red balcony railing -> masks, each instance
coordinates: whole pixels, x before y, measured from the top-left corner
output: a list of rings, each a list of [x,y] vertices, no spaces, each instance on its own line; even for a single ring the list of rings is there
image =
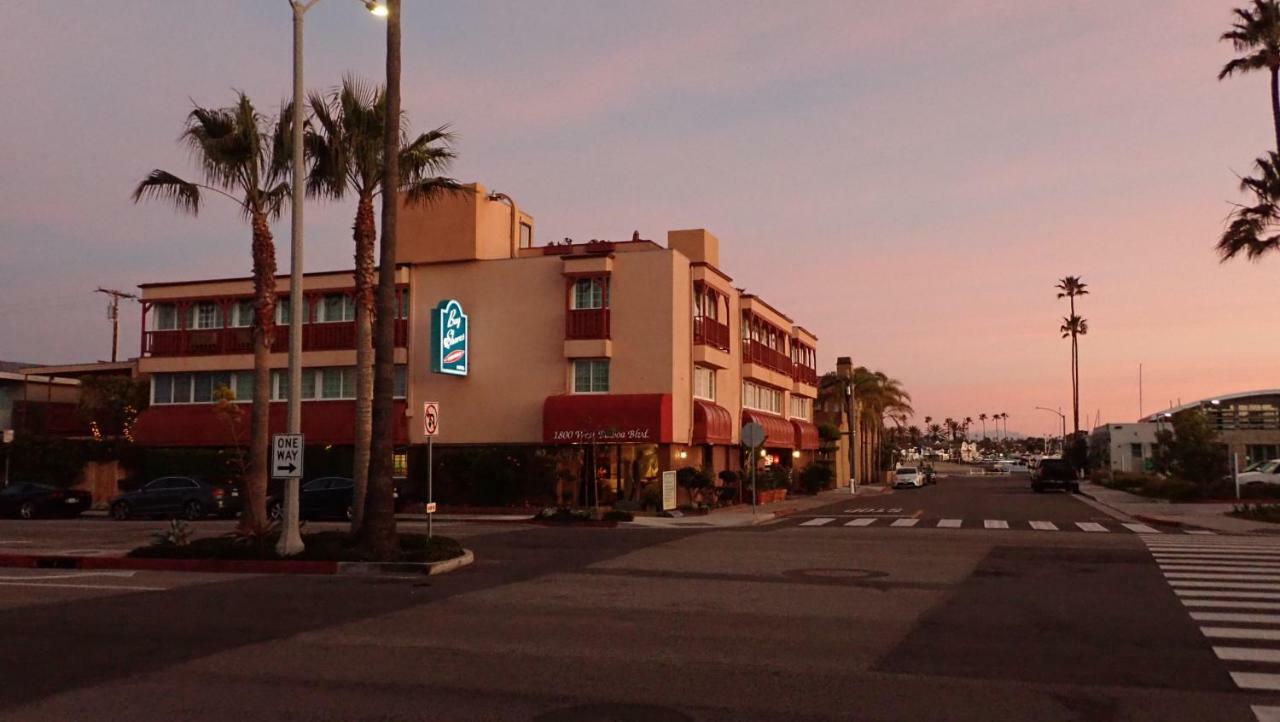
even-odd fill
[[[695,316],[693,320],[694,343],[701,345],[709,345],[727,352],[730,348],[730,330],[727,324],[721,323],[712,318],[701,316]]]
[[[570,309],[566,311],[566,339],[610,339],[610,315],[608,307],[599,309]]]
[[[811,368],[797,364],[793,364],[793,370],[792,374],[795,381],[812,386],[817,386],[818,380],[818,375],[816,369]]]
[[[246,327],[235,328],[147,331],[144,336],[144,355],[155,357],[197,356],[253,353],[252,330]],[[355,326],[354,322],[309,323],[303,325],[303,351],[355,349]],[[274,327],[272,351],[280,353],[287,352],[289,345],[289,326],[278,325]],[[408,319],[395,319],[395,345],[402,348],[408,345]]]
[[[760,365],[781,373],[790,375],[792,371],[792,364],[786,354],[770,348],[759,341],[748,340],[744,342],[744,361]]]

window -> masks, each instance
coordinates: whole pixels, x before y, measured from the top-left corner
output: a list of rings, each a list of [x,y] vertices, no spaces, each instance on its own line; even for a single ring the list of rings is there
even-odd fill
[[[574,287],[572,308],[576,310],[605,308],[609,307],[608,290],[608,280],[604,278],[581,278],[575,282]]]
[[[702,366],[695,366],[694,371],[694,386],[693,395],[698,398],[711,400],[715,400],[715,370],[711,368]]]
[[[580,359],[573,362],[574,380],[574,393],[607,393],[609,389],[609,359]]]
[[[410,294],[409,289],[404,288],[399,291],[398,312],[397,318],[404,319],[408,319],[410,310]]]
[[[742,406],[781,415],[782,411],[782,390],[750,382],[744,380]]]
[[[1272,444],[1248,444],[1246,447],[1246,463],[1253,464],[1263,461],[1268,461],[1280,457],[1280,446]]]
[[[277,299],[275,309],[275,325],[289,325],[291,317],[289,305],[290,301],[289,297],[280,295]],[[303,319],[303,323],[307,322],[306,314],[304,310]]]
[[[355,314],[355,307],[353,298],[346,294],[327,294],[322,299],[317,310],[316,322],[341,322],[354,320]]]
[[[251,326],[253,321],[253,315],[254,307],[252,299],[241,299],[234,302],[230,307],[228,323],[228,327],[235,327],[242,328]]]
[[[793,395],[790,400],[790,417],[806,420],[812,420],[812,399],[805,397]]]
[[[1131,457],[1137,459],[1141,459],[1143,456],[1142,443],[1130,443],[1130,453]]]
[[[164,303],[162,304],[156,304],[153,308],[153,330],[178,330],[178,317],[176,305],[171,303]]]
[[[192,378],[190,374],[175,374],[173,378],[173,403],[190,403],[191,399],[191,385]]]
[[[402,478],[407,477],[407,453],[401,451],[393,453],[393,477],[398,478]]]
[[[406,398],[407,394],[407,366],[395,366],[394,371],[394,376],[393,397],[398,398]]]
[[[221,328],[222,324],[220,305],[214,302],[201,302],[193,305],[190,310],[191,318],[190,328],[199,329],[212,329]]]
[[[240,372],[233,375],[235,395],[237,400],[246,401],[252,400],[254,392],[254,385],[255,379],[252,372]]]
[[[167,404],[172,403],[173,374],[155,374],[152,378],[152,404]]]
[[[519,248],[532,248],[532,236],[533,230],[531,225],[527,223],[521,222],[519,225]]]

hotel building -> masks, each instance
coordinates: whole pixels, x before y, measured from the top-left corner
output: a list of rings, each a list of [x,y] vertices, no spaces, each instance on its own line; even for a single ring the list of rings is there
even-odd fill
[[[819,445],[812,409],[817,393],[816,336],[756,294],[736,288],[721,264],[719,240],[705,229],[669,231],[665,244],[642,239],[534,245],[534,218],[476,184],[464,194],[426,207],[402,207],[397,255],[396,390],[398,468],[412,480],[425,476],[423,403],[439,403],[438,450],[467,447],[536,447],[575,468],[578,479],[590,468],[615,497],[633,497],[662,471],[692,465],[720,471],[741,469],[740,426],[753,421],[765,427],[768,462],[800,467],[810,462]],[[251,398],[251,278],[142,284],[143,330],[139,371],[152,379],[152,402],[135,429],[140,444],[155,446],[228,446],[232,437],[211,411],[217,387],[228,386],[244,404]],[[339,447],[352,443],[355,375],[353,279],[351,271],[305,274],[302,429],[310,446]],[[272,432],[283,431],[285,418],[288,278],[281,276],[272,359]]]

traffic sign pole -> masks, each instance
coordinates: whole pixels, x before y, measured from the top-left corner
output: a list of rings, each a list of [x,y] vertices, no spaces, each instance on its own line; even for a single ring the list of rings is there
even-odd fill
[[[433,537],[434,500],[433,495],[433,436],[427,436],[427,451],[428,471],[427,475],[428,507],[428,536],[429,540]]]
[[[425,509],[428,519],[428,538],[431,539],[433,535],[433,519],[435,511],[435,506],[433,492],[433,474],[434,470],[433,457],[433,440],[439,431],[439,402],[423,402],[423,432],[427,442],[427,503]]]

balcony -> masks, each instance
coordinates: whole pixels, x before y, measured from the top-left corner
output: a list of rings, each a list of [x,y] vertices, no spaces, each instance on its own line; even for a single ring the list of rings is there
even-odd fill
[[[783,374],[792,375],[792,363],[786,354],[770,348],[759,341],[749,340],[744,340],[744,361],[760,365]]]
[[[566,339],[610,339],[610,311],[607,307],[597,309],[570,309],[566,311]]]
[[[694,343],[698,345],[708,345],[726,351],[730,351],[730,331],[729,326],[709,317],[701,316],[694,316],[693,324]]]
[[[145,331],[143,350],[144,356],[159,357],[203,356],[253,353],[252,330],[246,327],[235,328]],[[355,322],[332,322],[328,323],[311,323],[303,325],[303,351],[355,350]],[[289,351],[289,326],[276,325],[271,352],[281,353]],[[408,319],[395,319],[395,347],[407,348],[408,334]]]
[[[792,377],[796,382],[813,386],[817,386],[818,382],[818,375],[816,369],[811,368],[798,364],[793,364],[793,368]]]

